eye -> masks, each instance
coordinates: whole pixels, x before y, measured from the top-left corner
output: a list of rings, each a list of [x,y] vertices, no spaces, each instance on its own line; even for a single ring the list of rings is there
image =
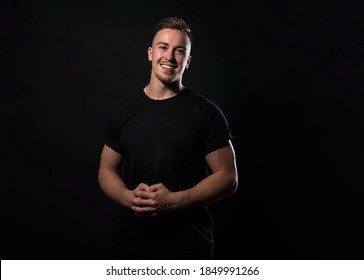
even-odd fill
[[[177,49],[177,51],[176,49],[177,53],[181,55],[185,55],[186,53],[187,52],[183,49]]]
[[[163,45],[159,45],[159,47],[158,48],[164,51],[165,50],[167,50],[167,47]]]

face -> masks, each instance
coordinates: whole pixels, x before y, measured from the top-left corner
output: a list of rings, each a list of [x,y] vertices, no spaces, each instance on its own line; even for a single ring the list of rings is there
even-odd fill
[[[186,33],[178,30],[168,29],[162,29],[155,36],[152,43],[152,47],[148,47],[148,58],[152,63],[152,79],[156,78],[164,84],[174,83],[178,83],[182,81],[182,77],[185,70],[189,66],[191,59],[190,53],[191,49],[191,43]]]

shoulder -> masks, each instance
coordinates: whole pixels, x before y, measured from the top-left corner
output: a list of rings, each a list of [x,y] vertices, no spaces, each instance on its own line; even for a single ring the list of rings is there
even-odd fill
[[[139,103],[141,98],[142,93],[141,90],[126,94],[124,94],[116,98],[111,106],[109,110],[109,115],[112,116],[116,116],[121,114],[124,112],[128,111],[132,108],[133,108],[135,104]]]
[[[126,107],[131,105],[129,104],[132,104],[137,102],[140,100],[142,93],[142,91],[140,90],[138,91],[134,91],[134,92],[121,95],[115,99],[113,104],[111,108]]]
[[[204,95],[200,93],[190,89],[187,89],[187,92],[190,97],[194,103],[201,107],[206,109],[207,110],[216,111],[220,113],[222,113],[222,111],[220,107],[213,101]]]

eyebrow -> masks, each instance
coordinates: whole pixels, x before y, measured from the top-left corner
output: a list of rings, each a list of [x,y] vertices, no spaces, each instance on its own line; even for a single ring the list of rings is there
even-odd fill
[[[169,43],[162,41],[158,42],[157,41],[156,45],[162,44],[163,45],[168,45],[169,47]],[[175,47],[177,48],[181,48],[185,50],[187,50],[187,48],[185,46],[179,45]]]

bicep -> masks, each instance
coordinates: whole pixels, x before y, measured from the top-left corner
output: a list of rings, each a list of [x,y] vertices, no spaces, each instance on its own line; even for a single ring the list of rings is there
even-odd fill
[[[104,145],[104,146],[101,153],[100,165],[100,169],[104,168],[115,171],[118,171],[119,168],[122,160],[122,155],[116,152],[112,149],[106,145]]]
[[[230,171],[236,173],[236,165],[235,154],[231,141],[229,141],[227,145],[216,150],[210,153],[205,157],[208,165],[211,170],[213,173],[222,170]]]

